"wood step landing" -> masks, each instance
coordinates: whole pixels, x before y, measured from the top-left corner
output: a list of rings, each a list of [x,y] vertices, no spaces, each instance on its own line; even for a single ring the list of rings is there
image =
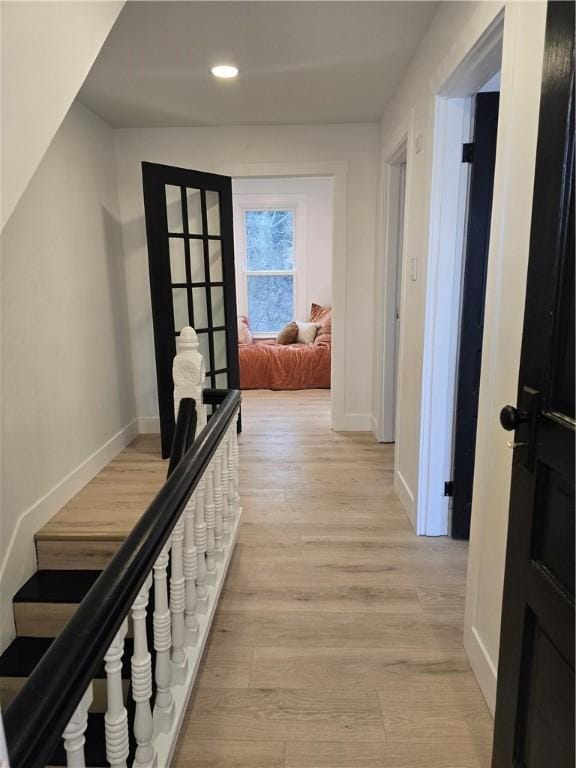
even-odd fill
[[[120,546],[165,481],[168,462],[161,459],[159,435],[140,435],[92,480],[45,525],[35,535],[38,564],[39,569],[102,570]]]

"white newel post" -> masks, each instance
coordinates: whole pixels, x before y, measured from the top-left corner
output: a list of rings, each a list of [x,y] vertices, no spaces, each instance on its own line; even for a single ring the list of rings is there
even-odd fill
[[[150,700],[152,695],[152,668],[151,655],[148,649],[146,622],[149,593],[153,578],[149,576],[140,591],[132,607],[132,614],[134,641],[134,649],[131,662],[132,692],[132,697],[135,703],[134,729],[134,735],[137,746],[133,765],[137,768],[156,768],[157,764],[156,751],[152,743],[153,735],[153,724]]]
[[[128,624],[126,618],[117,633],[104,658],[107,681],[107,710],[105,716],[105,735],[107,760],[111,768],[126,768],[129,751],[129,740],[127,710],[124,705],[122,679],[122,658],[124,650],[124,640],[127,633]]]
[[[68,768],[85,768],[85,755],[84,750],[85,738],[84,734],[86,730],[88,721],[88,710],[92,702],[93,695],[92,684],[90,684],[83,696],[63,733],[64,746]]]
[[[187,658],[184,650],[185,640],[185,584],[183,554],[183,547],[185,523],[184,516],[181,515],[173,530],[172,537],[171,558],[170,597],[170,608],[172,620],[172,647],[173,681],[179,683],[184,681],[187,669]]]
[[[194,493],[186,505],[184,516],[184,542],[183,563],[185,583],[185,618],[186,640],[187,645],[195,643],[197,639],[198,621],[196,613],[197,605],[197,596],[196,579],[198,571],[198,562],[194,528],[196,508],[196,493]]]
[[[173,722],[174,712],[174,702],[171,690],[172,676],[172,668],[170,656],[171,646],[171,615],[169,610],[167,584],[168,546],[166,546],[158,558],[153,568],[154,578],[154,605],[153,622],[154,648],[156,652],[155,678],[157,690],[153,716],[156,727],[160,731],[168,732]]]
[[[198,337],[193,328],[186,326],[181,331],[178,341],[178,354],[174,357],[173,366],[174,398],[175,417],[177,418],[180,401],[184,398],[193,398],[196,404],[197,418],[197,434],[203,429],[207,422],[206,407],[203,403],[203,392],[205,381],[205,361],[198,348]]]

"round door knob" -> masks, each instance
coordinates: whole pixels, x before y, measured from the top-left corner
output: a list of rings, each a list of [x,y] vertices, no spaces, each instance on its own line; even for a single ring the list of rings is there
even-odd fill
[[[500,423],[503,428],[508,431],[514,431],[519,425],[528,421],[529,419],[529,414],[524,411],[520,411],[511,405],[505,405],[500,412]]]

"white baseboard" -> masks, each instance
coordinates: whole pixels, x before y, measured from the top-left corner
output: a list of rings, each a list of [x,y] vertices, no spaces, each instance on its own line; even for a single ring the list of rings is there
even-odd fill
[[[371,414],[353,413],[346,413],[333,420],[332,427],[335,431],[371,431],[372,427],[371,418]]]
[[[494,718],[496,704],[497,672],[496,666],[490,657],[485,646],[474,627],[465,627],[464,634],[464,646],[473,671],[491,714]]]
[[[77,493],[123,449],[138,435],[139,419],[134,419],[80,464],[36,502],[21,514],[17,525],[12,535],[0,572],[0,651],[15,637],[12,604],[12,597],[25,581],[32,576],[37,568],[34,533]]]
[[[416,528],[416,513],[415,509],[414,496],[400,471],[396,469],[394,473],[394,488],[395,492],[399,498],[404,509],[414,529]]]
[[[138,426],[138,434],[160,434],[160,422],[159,417],[155,416],[151,417],[141,417],[143,416],[137,418]]]

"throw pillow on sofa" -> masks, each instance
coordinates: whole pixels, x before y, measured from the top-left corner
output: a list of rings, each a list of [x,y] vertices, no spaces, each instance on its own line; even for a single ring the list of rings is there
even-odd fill
[[[238,318],[238,340],[239,344],[253,344],[253,338],[250,330],[248,318],[241,314]]]
[[[323,306],[313,303],[311,309],[309,321],[319,324],[319,330],[314,343],[318,345],[331,345],[331,332],[332,310],[331,306]]]
[[[297,341],[298,333],[298,325],[295,321],[291,321],[283,327],[276,337],[277,344],[282,345],[287,345],[295,343]]]
[[[312,344],[314,341],[318,332],[319,324],[314,322],[307,322],[295,321],[297,325],[298,329],[297,342],[307,344]]]

